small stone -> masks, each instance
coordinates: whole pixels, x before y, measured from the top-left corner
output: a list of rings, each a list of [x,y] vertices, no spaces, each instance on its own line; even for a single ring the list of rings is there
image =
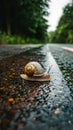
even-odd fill
[[[58,108],[57,108],[54,113],[57,114],[58,114],[62,111]]]
[[[68,123],[71,124],[71,120],[69,120]]]
[[[15,100],[13,98],[9,98],[8,101],[9,102],[13,102]]]

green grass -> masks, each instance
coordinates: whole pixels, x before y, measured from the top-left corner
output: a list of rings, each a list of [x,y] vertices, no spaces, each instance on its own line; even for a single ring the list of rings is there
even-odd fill
[[[0,32],[0,44],[29,44],[31,43],[35,44],[33,43],[37,44],[41,42],[40,41],[34,38],[31,38],[27,37],[27,38],[22,36],[16,35],[7,35],[6,33],[2,32]]]

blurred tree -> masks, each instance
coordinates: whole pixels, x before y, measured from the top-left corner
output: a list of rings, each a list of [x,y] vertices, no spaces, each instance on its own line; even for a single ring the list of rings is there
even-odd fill
[[[13,0],[9,1],[11,0],[2,0],[0,3],[0,28],[1,30],[6,32],[7,34],[11,34],[12,32],[12,22],[14,21],[15,13],[16,15],[15,9],[16,11],[16,7],[17,3],[16,5],[16,0],[15,1]]]
[[[64,8],[62,17],[60,18],[56,31],[55,30],[54,35],[51,36],[51,42],[60,43],[73,43],[73,3],[68,4],[65,8]]]
[[[47,24],[47,20],[43,17],[48,15],[47,8],[49,7],[48,2],[49,0],[21,0],[2,0],[0,3],[0,28],[3,32],[4,31],[8,34],[18,34],[25,35],[27,37],[32,37],[36,38],[40,40],[42,39],[43,40],[46,38],[47,34],[47,29],[48,25]]]

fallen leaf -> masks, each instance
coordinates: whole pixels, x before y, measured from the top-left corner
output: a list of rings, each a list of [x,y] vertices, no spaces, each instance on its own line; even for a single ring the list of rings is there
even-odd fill
[[[14,100],[14,98],[10,98],[9,97],[8,102],[13,102]]]

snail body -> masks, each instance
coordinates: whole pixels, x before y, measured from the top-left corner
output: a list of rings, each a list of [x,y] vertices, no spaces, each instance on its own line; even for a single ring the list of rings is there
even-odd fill
[[[30,62],[26,64],[24,68],[24,72],[27,76],[31,77],[32,76],[41,76],[42,75],[44,71],[43,68],[40,63],[33,61],[34,62]]]

